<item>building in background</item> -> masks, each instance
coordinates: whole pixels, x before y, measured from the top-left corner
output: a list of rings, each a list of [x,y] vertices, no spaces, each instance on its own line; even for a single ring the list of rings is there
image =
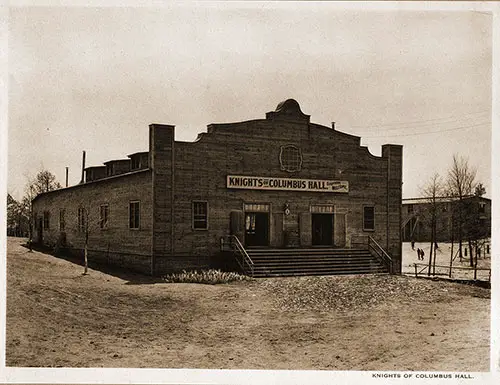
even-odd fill
[[[475,196],[467,196],[460,201],[458,198],[450,197],[442,197],[436,198],[436,242],[449,242],[458,240],[459,233],[458,222],[459,224],[460,207],[462,207],[463,224],[462,233],[464,241],[470,240],[488,239],[491,235],[491,199]],[[431,211],[432,207],[431,198],[413,198],[411,199],[403,199],[402,210],[402,238],[404,242],[431,242]]]
[[[126,158],[108,161],[102,166],[85,168],[85,183],[38,195],[33,201],[35,242],[81,253],[87,239],[90,261],[101,261],[156,275],[180,270],[207,268],[220,262],[222,247],[228,236],[251,254],[251,250],[291,250],[327,254],[342,250],[346,264],[356,265],[355,249],[366,249],[368,244],[377,245],[379,257],[390,258],[390,269],[397,274],[401,269],[401,239],[402,145],[383,145],[381,157],[372,155],[367,148],[360,145],[360,137],[340,132],[335,129],[310,122],[310,116],[303,113],[295,100],[289,98],[262,119],[226,124],[209,124],[207,133],[201,133],[195,142],[182,142],[174,140],[174,125],[153,124],[149,125],[149,151],[132,154]]]

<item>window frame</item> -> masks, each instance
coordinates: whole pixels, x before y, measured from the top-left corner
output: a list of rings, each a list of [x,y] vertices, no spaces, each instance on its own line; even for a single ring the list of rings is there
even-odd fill
[[[101,230],[105,230],[108,229],[109,219],[109,204],[107,203],[103,204],[101,204],[99,210],[99,225]],[[104,213],[105,211],[105,215],[103,218],[103,208],[105,208]]]
[[[62,208],[60,208],[59,211],[59,229],[61,232],[65,231],[65,217],[66,209]]]
[[[50,230],[50,211],[44,211],[43,214],[43,230]]]
[[[363,231],[367,231],[371,232],[375,231],[375,205],[363,205],[362,219],[363,223]],[[372,212],[372,227],[367,227],[367,219],[366,210],[371,208]]]
[[[279,156],[280,166],[281,170],[291,173],[300,171],[302,167],[303,160],[301,150],[300,148],[294,145],[285,145],[280,147],[280,152]]]
[[[209,229],[209,206],[208,201],[204,200],[193,200],[191,206],[191,214],[192,230],[199,231],[205,231]],[[204,205],[204,209],[205,213],[200,214],[195,212],[195,209],[199,204]],[[204,223],[204,227],[197,227],[195,223],[200,222]]]
[[[141,204],[140,200],[132,200],[130,201],[129,202],[129,230],[140,230],[141,226],[140,227],[141,219]],[[136,205],[138,209],[134,209],[134,220],[132,223],[132,207]],[[134,227],[131,226],[134,225]]]
[[[141,169],[141,160],[139,156],[133,156],[132,155],[130,164],[131,166],[131,171],[133,171]]]
[[[242,208],[243,212],[259,212],[270,213],[271,211],[271,203],[269,202],[244,202]]]
[[[78,207],[78,232],[83,233],[86,231],[86,219],[87,221],[86,214],[86,208],[82,206],[80,207]]]

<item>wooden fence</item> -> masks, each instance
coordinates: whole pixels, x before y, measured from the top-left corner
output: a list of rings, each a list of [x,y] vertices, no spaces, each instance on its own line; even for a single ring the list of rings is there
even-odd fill
[[[468,267],[458,266],[447,266],[439,265],[431,266],[430,275],[428,274],[429,270],[429,264],[414,263],[414,267],[415,277],[422,276],[434,276],[447,277],[451,279],[478,280],[490,282],[491,280],[491,269],[487,268]]]

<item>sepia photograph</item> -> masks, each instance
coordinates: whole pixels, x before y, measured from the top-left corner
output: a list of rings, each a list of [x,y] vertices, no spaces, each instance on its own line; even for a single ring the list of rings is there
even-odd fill
[[[5,65],[2,139],[5,149],[4,221],[2,229],[4,308],[2,382],[44,383],[338,383],[468,383],[493,383],[500,368],[494,282],[496,265],[494,160],[495,89],[494,40],[499,9],[493,3],[334,2],[244,1],[158,2],[18,2],[2,9],[2,58]]]

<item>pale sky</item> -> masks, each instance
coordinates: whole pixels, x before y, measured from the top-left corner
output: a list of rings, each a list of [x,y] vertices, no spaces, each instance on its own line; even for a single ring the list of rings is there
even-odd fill
[[[329,126],[335,121],[337,130],[360,136],[373,154],[380,155],[382,143],[402,144],[404,148],[403,198],[422,196],[420,190],[435,172],[445,177],[454,153],[468,157],[470,165],[477,168],[477,180],[486,185],[487,197],[491,197],[491,148],[492,16],[486,12],[458,11],[430,11],[346,10],[329,3],[230,3],[173,4],[163,8],[17,7],[9,9],[9,73],[8,190],[17,200],[23,196],[27,176],[34,176],[42,167],[51,170],[64,185],[66,165],[70,171],[69,185],[78,184],[81,174],[81,152],[87,150],[87,166],[101,165],[105,161],[148,149],[148,124],[153,123],[176,124],[176,140],[191,141],[211,123],[224,123],[263,118],[283,100],[294,97],[312,122]]]

